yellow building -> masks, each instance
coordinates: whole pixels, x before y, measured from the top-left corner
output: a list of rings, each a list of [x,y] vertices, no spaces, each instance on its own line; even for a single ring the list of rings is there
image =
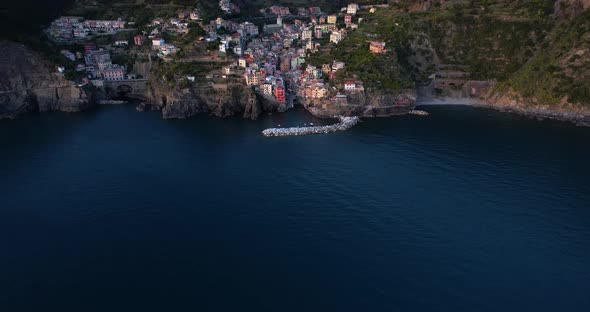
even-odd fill
[[[337,15],[329,15],[327,19],[327,23],[332,24],[336,24],[337,20]]]

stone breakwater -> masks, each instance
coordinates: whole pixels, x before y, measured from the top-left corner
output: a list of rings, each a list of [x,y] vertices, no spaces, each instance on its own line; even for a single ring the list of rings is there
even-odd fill
[[[360,117],[343,117],[338,117],[339,121],[338,123],[331,125],[323,126],[301,127],[279,128],[270,128],[263,131],[262,132],[263,135],[268,137],[287,136],[295,136],[315,134],[325,134],[338,131],[343,131],[349,129],[358,123]]]
[[[421,110],[412,110],[408,112],[408,114],[413,115],[424,116],[428,116],[429,114],[428,112]]]

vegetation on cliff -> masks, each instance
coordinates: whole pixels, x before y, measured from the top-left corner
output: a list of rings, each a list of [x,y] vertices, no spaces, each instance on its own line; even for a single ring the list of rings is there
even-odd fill
[[[323,10],[332,12],[349,3],[372,4],[390,3],[388,8],[381,7],[372,15],[365,9],[357,16],[363,18],[358,30],[350,30],[346,39],[335,46],[323,38],[320,51],[308,58],[308,63],[318,66],[330,63],[334,60],[346,62],[346,67],[331,83],[340,84],[347,79],[357,79],[364,82],[367,89],[399,91],[427,82],[442,67],[458,69],[470,79],[499,81],[495,93],[513,94],[522,103],[553,105],[568,103],[590,105],[590,0],[460,0],[336,1],[320,0],[312,3],[300,0],[256,1],[234,0],[245,16],[259,14],[258,9],[273,5],[285,5],[293,9],[302,6],[320,6]],[[65,0],[56,2],[42,14],[37,14],[26,19],[31,26],[20,29],[39,30],[39,24],[49,22],[65,5],[68,14],[77,14],[92,18],[121,18],[133,22],[140,32],[152,18],[172,15],[180,10],[196,6],[200,8],[205,20],[222,15],[216,1],[192,0],[86,0],[72,1]],[[184,49],[172,62],[155,67],[154,75],[164,80],[168,87],[189,87],[193,84],[185,78],[194,75],[197,85],[207,85],[204,75],[223,66],[222,62],[194,62],[183,54],[196,49],[208,49],[208,46],[194,44],[205,32],[193,23],[188,35],[169,39]],[[38,39],[38,33],[19,40],[40,51],[51,61],[64,58],[59,54],[59,47],[48,45]],[[368,50],[369,41],[382,41],[386,43],[387,53],[374,55]],[[12,3],[3,13],[6,21],[19,14],[18,8],[23,6]],[[105,36],[102,40],[113,41],[111,37]],[[75,52],[82,47],[69,47]],[[130,32],[123,35],[129,37],[135,33]],[[14,26],[2,29],[12,31]],[[33,0],[24,0],[23,5]]]
[[[569,103],[590,105],[590,11],[586,11],[571,21],[562,21],[552,30],[538,52],[519,70],[507,80],[500,84],[499,91],[516,91],[525,98],[530,100],[525,102],[535,104],[550,105],[560,103],[565,97]]]
[[[358,79],[364,82],[366,88],[398,91],[405,88],[411,88],[413,84],[407,67],[400,66],[400,60],[403,64],[406,54],[406,42],[407,32],[401,27],[396,26],[403,18],[388,15],[394,11],[382,10],[379,14],[370,15],[364,14],[364,19],[358,29],[350,32],[344,40],[337,44],[328,43],[309,58],[309,63],[320,67],[324,64],[329,64],[333,61],[344,61],[346,65],[345,70],[339,71],[336,79],[331,83],[340,84],[349,79]],[[369,41],[386,41],[387,52],[382,54],[374,54],[369,51]]]
[[[336,60],[345,61],[347,66],[335,82],[345,78],[354,77],[364,81],[371,87],[395,90],[411,84],[424,82],[441,67],[462,71],[470,79],[499,81],[497,91],[518,93],[524,102],[535,104],[556,105],[566,98],[569,103],[590,105],[590,13],[580,1],[530,0],[412,1],[393,2],[389,8],[379,8],[375,14],[363,13],[363,20],[359,29],[351,33],[347,39],[336,46],[330,44],[310,58],[310,63],[318,66]],[[383,55],[374,55],[368,52],[368,43],[372,39],[386,42],[389,52]],[[574,12],[582,15],[564,15],[564,12]]]

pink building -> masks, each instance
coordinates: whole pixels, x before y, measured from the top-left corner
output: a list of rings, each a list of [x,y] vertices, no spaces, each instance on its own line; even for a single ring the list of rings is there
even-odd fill
[[[145,36],[139,35],[138,35],[134,37],[134,42],[136,46],[142,46],[145,42]]]
[[[108,68],[103,71],[103,76],[105,80],[124,80],[125,76],[125,68],[121,66],[113,66],[109,68]]]
[[[346,14],[344,20],[345,20],[345,24],[347,24],[347,25],[352,23],[352,15],[348,14]]]

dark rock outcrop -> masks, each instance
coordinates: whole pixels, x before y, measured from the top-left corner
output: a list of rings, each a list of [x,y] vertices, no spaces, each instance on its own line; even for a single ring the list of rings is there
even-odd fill
[[[198,114],[205,113],[219,117],[241,116],[244,118],[255,120],[264,112],[276,111],[278,109],[277,105],[270,104],[257,97],[253,89],[242,84],[229,84],[226,88],[220,89],[215,89],[209,86],[196,87],[176,88],[166,85],[164,81],[152,76],[150,79],[150,84],[147,95],[147,104],[161,110],[163,118],[170,119],[176,118],[180,119],[189,118]],[[146,110],[145,105],[138,110]]]
[[[0,83],[0,118],[13,118],[25,113],[37,111],[41,112],[52,111],[77,112],[85,110],[95,105],[93,87],[80,88],[69,81],[60,74],[55,73],[51,67],[41,55],[18,43],[4,41],[0,43]]]
[[[372,117],[386,117],[406,114],[415,107],[416,97],[415,89],[399,91],[369,90],[349,93],[344,96],[333,96],[318,100],[304,100],[303,102],[306,109],[315,116],[321,118],[333,118],[333,116],[349,116]]]

